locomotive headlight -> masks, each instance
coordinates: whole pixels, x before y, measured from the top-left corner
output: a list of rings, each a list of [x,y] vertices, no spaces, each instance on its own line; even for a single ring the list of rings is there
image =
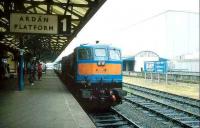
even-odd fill
[[[101,64],[103,67],[105,65],[105,61],[102,61]]]
[[[99,66],[104,66],[105,65],[105,61],[98,61],[97,64]]]
[[[97,65],[100,66],[101,66],[101,61],[98,61]]]

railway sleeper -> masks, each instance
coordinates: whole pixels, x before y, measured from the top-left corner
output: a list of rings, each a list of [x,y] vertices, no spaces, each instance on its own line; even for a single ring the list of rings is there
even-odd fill
[[[99,119],[96,119],[95,122],[98,123],[105,122],[103,123],[108,122],[119,121],[123,121],[123,119],[101,119],[103,120]]]
[[[182,121],[183,123],[188,124],[198,124],[199,126],[200,121],[196,120],[191,120],[193,121]]]
[[[113,119],[117,118],[117,115],[109,115],[103,116],[104,115],[100,116],[92,116],[96,119],[106,119],[113,118]]]
[[[165,108],[158,107],[157,106],[153,108],[150,108],[157,112],[161,111],[162,108],[162,111],[168,110],[169,109]]]
[[[150,103],[142,103],[142,105],[148,105],[146,106],[150,105],[150,106],[154,104]]]
[[[128,125],[128,122],[122,121],[118,121],[120,122],[116,122],[104,123],[96,123],[96,126],[99,127],[114,127],[119,126]]]
[[[170,109],[165,109],[163,110],[163,109],[156,112],[158,112],[164,114],[176,113],[176,112]],[[155,110],[155,109],[154,108],[154,110]]]
[[[160,113],[162,114],[169,117],[174,119],[178,117],[178,118],[185,117],[185,115],[178,113]]]
[[[195,118],[193,117],[175,117],[174,119],[178,120],[191,119],[195,120]]]
[[[130,98],[128,99],[139,104],[143,104],[148,103],[148,102],[142,99],[136,99],[138,100],[130,99]]]
[[[150,104],[148,105],[144,105],[144,106],[149,108],[155,110],[155,108],[158,106],[154,104]],[[143,105],[143,104],[142,103],[142,105]]]

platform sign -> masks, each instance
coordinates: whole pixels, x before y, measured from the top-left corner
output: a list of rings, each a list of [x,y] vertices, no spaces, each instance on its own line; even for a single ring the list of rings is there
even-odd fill
[[[37,14],[31,14],[15,13],[11,13],[10,16],[10,32],[19,33],[33,33],[50,34],[64,34],[68,33],[70,27],[71,21],[67,21],[69,20],[69,18],[65,18],[64,16],[55,15]],[[63,23],[64,24],[60,24],[61,21],[58,20],[63,20]],[[70,17],[71,16],[66,16],[66,17]],[[63,18],[58,18],[61,17]],[[60,31],[61,30],[63,31]]]
[[[60,16],[62,15],[58,16],[58,33],[61,34],[70,34],[71,32],[71,16],[70,15]]]
[[[155,62],[155,72],[161,73],[165,73],[167,70],[167,62],[165,61],[157,61],[159,62]]]
[[[148,61],[144,63],[144,71],[147,72],[154,72],[155,71],[154,64],[156,64],[152,61]]]
[[[167,71],[167,62],[165,61],[146,61],[144,64],[144,71],[147,72],[162,73],[168,72]]]

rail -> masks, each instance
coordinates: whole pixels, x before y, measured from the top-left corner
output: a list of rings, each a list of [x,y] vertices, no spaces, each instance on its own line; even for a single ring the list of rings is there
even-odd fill
[[[198,112],[199,112],[199,100],[188,99],[188,98],[176,96],[177,95],[172,95],[165,93],[161,94],[163,93],[159,91],[154,91],[150,89],[137,87],[133,85],[128,84],[124,84],[124,86],[130,89],[129,91],[131,94],[131,95],[126,97],[125,100],[132,103],[136,104],[149,111],[153,112],[170,120],[184,127],[199,127],[200,121],[199,122],[200,116]],[[188,102],[185,101],[190,100],[191,104]]]
[[[140,128],[137,124],[127,118],[118,110],[116,110],[113,106],[111,109],[104,112],[98,113],[89,113],[89,116],[94,123],[97,128],[106,128],[111,127],[111,128],[115,127],[120,128]]]

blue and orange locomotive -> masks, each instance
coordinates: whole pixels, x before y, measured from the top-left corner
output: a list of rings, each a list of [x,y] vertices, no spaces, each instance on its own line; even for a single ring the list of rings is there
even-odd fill
[[[124,94],[124,91],[122,91],[122,66],[121,53],[120,49],[115,48],[108,45],[102,45],[96,44],[94,45],[79,45],[81,46],[75,48],[73,53],[68,56],[63,57],[62,60],[61,64],[62,70],[62,74],[66,80],[67,83],[79,99],[80,100],[89,103],[89,102],[96,105],[100,104],[103,105],[110,105],[110,106],[121,102],[122,98]]]

